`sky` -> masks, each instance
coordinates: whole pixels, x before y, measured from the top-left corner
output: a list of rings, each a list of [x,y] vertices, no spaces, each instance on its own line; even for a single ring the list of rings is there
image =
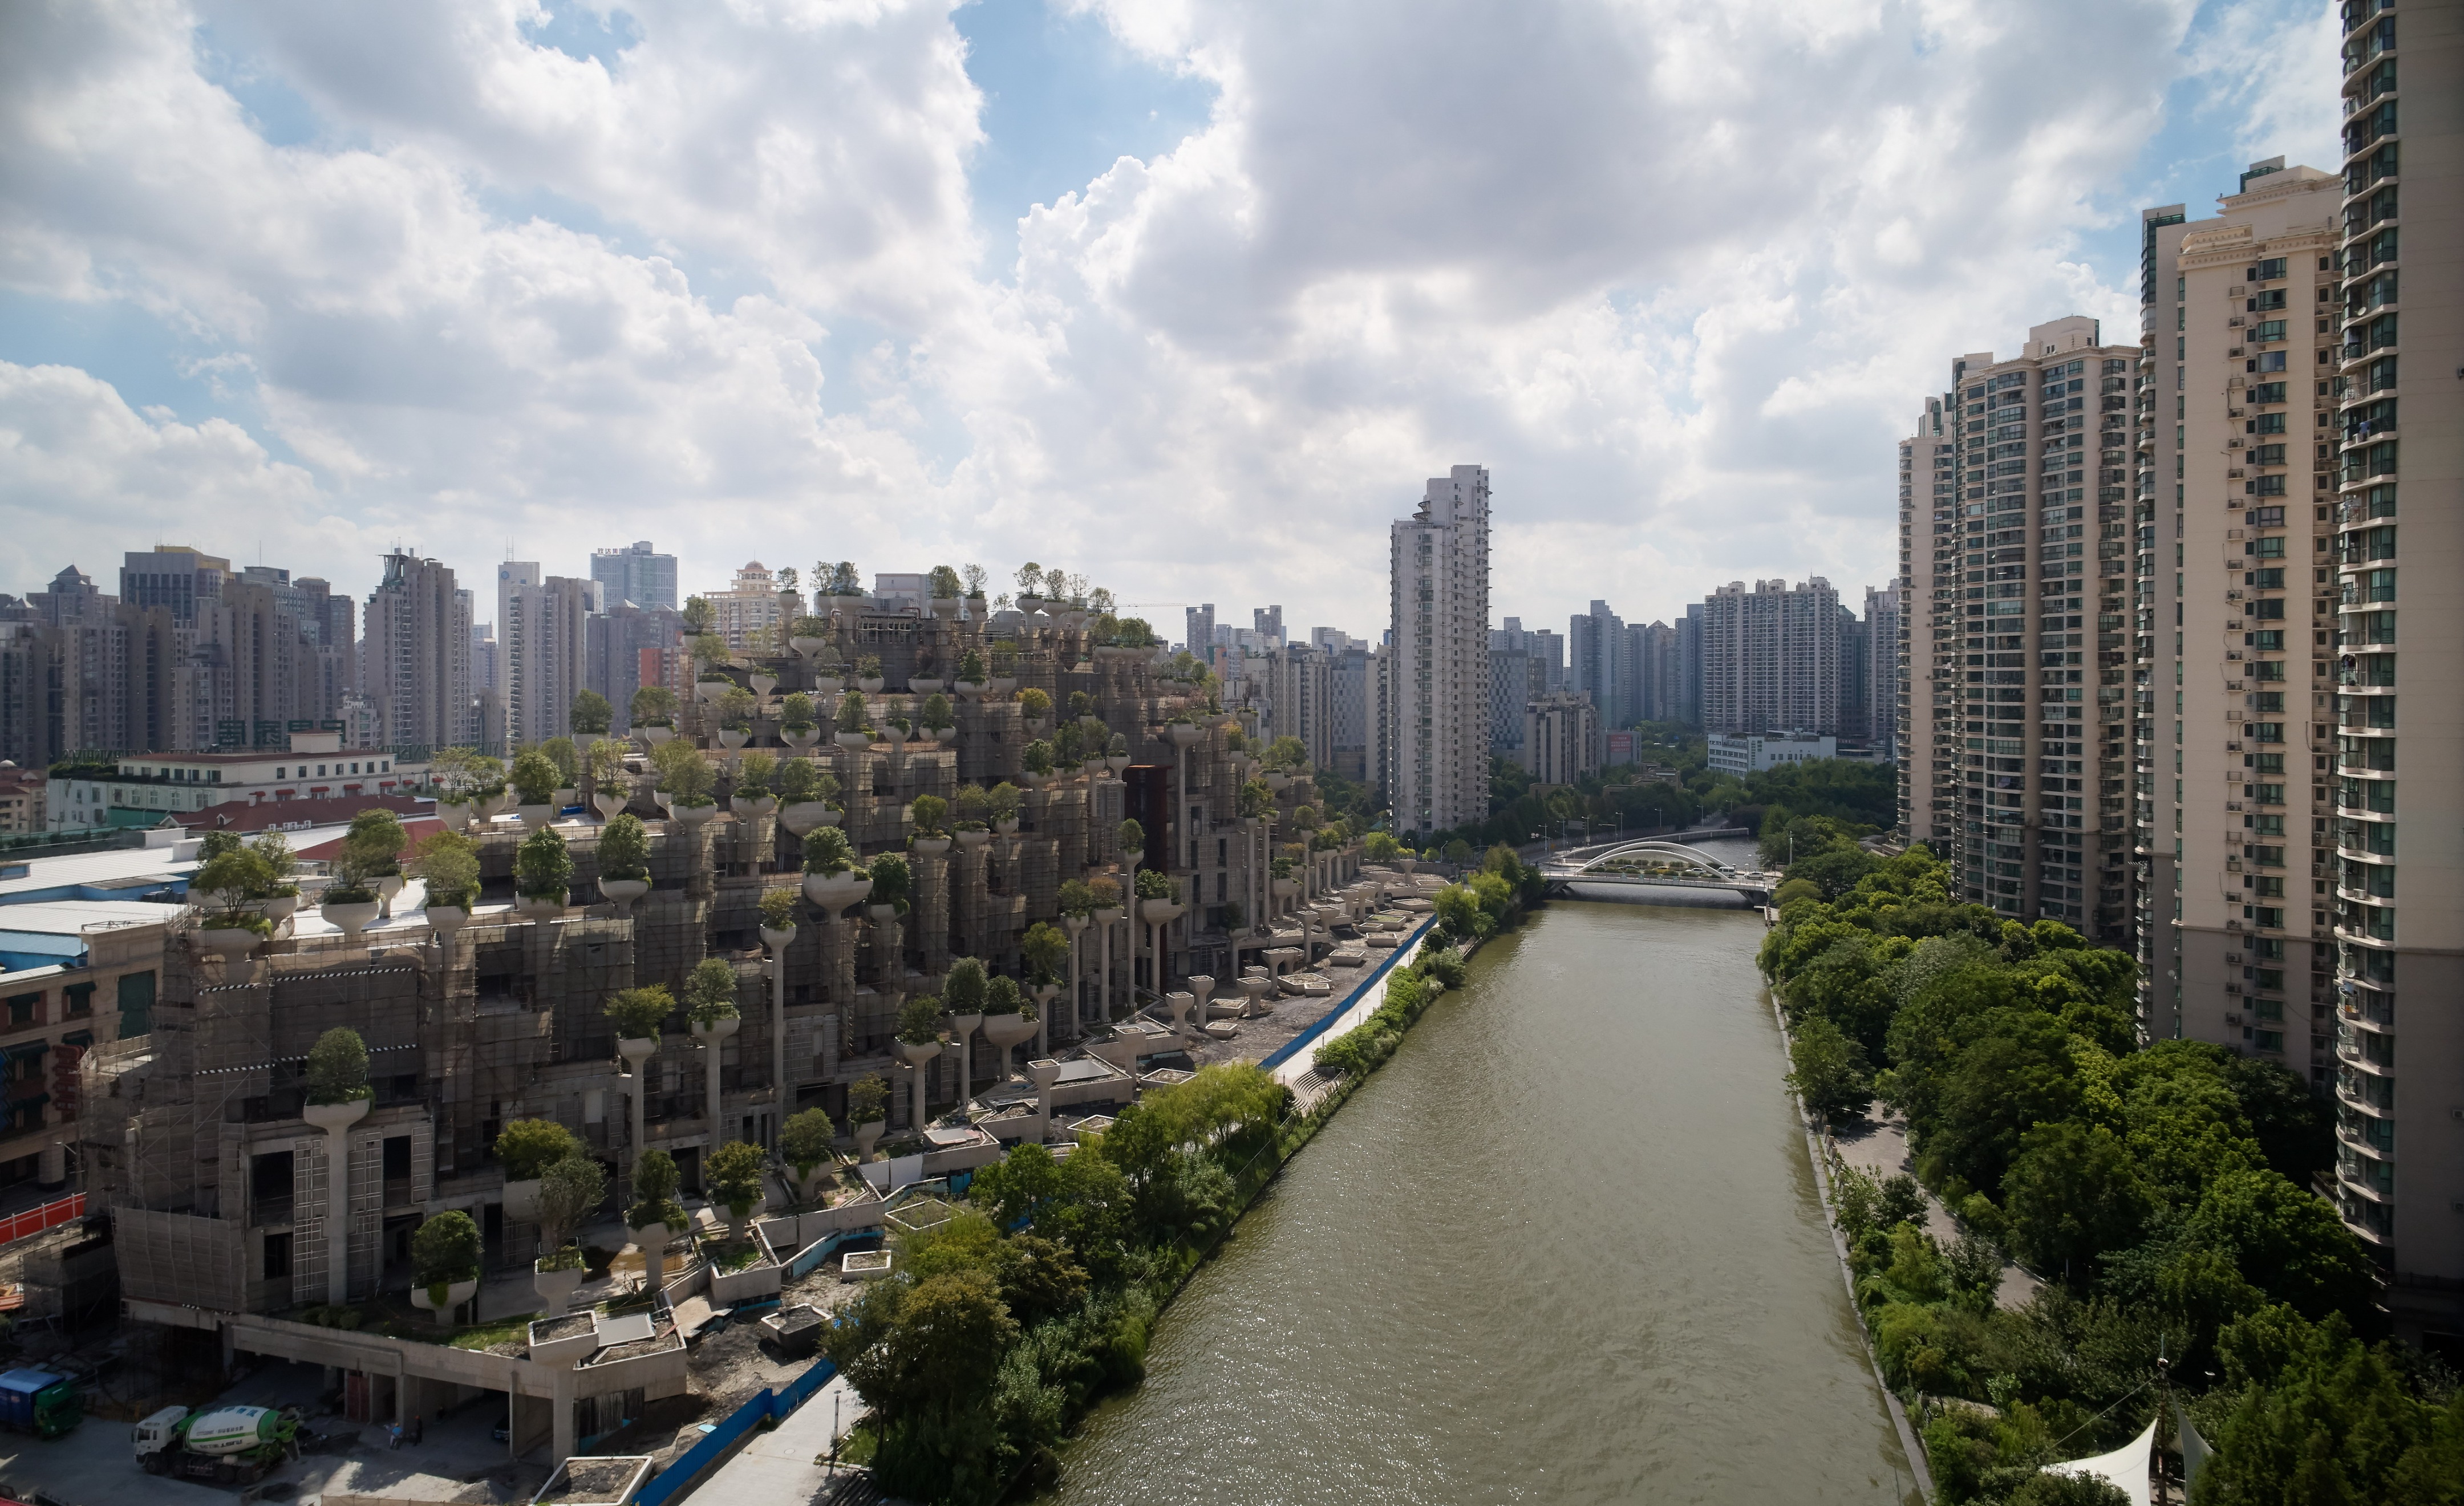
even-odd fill
[[[506,557],[586,576],[589,550],[646,538],[677,555],[686,590],[723,589],[736,566],[853,559],[866,574],[980,562],[1001,581],[1027,559],[1089,576],[1177,635],[1184,602],[1374,636],[1385,625],[1387,525],[1455,464],[1490,470],[1493,614],[1553,626],[1598,597],[1634,622],[1667,618],[1727,580],[1824,575],[1853,602],[1896,570],[1896,444],[1960,352],[2013,349],[2027,325],[2079,312],[2135,339],[2139,208],[2179,201],[2197,218],[2258,158],[2335,165],[2335,41],[2328,5],[2273,0],[1788,0],[1739,8],[1644,0],[1353,0],[1346,5],[1204,0],[440,0],[341,8],[308,0],[31,0],[0,11],[0,592],[34,591],[73,561],[112,590],[121,552],[167,542],[321,577],[363,598],[386,551],[410,547],[480,582]]]

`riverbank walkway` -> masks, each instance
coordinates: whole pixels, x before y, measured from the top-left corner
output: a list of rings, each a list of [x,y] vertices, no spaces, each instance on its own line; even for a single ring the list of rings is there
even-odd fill
[[[1888,1116],[1879,1103],[1869,1108],[1863,1120],[1829,1129],[1830,1139],[1843,1164],[1883,1179],[1903,1172],[1915,1176],[1915,1167],[1904,1122]],[[2020,1308],[2035,1297],[2042,1283],[2014,1262],[2005,1261],[1995,1305],[2006,1310]],[[1920,1186],[1925,1199],[1925,1229],[1945,1247],[1961,1237],[1960,1227],[1932,1192]]]
[[[1340,1015],[1323,1030],[1309,1049],[1298,1052],[1271,1070],[1271,1077],[1288,1086],[1296,1086],[1313,1072],[1315,1045],[1326,1043],[1357,1027],[1383,1005],[1388,981],[1397,971],[1410,964],[1418,956],[1433,928],[1423,923],[1409,945],[1397,950],[1392,968],[1385,968],[1375,980],[1363,986],[1349,1003],[1337,1006]]]
[[[757,1430],[743,1448],[691,1491],[692,1501],[728,1506],[815,1506],[833,1499],[862,1473],[849,1467],[834,1468],[827,1462],[834,1439],[846,1435],[866,1413],[866,1406],[841,1373],[766,1431]]]

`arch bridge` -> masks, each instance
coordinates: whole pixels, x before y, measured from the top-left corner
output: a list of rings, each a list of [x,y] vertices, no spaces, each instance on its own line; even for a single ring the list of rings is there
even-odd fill
[[[1765,905],[1780,881],[1779,875],[1734,867],[1699,849],[1663,839],[1643,839],[1557,855],[1540,865],[1552,894],[1565,894],[1573,884],[1727,890]]]

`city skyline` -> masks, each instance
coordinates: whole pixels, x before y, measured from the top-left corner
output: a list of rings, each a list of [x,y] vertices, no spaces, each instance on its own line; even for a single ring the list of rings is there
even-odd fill
[[[1170,23],[1050,16],[1032,49],[1033,7],[979,6],[819,37],[884,70],[877,114],[912,128],[912,147],[835,105],[749,89],[765,126],[853,164],[847,177],[784,183],[769,216],[635,136],[638,79],[730,55],[803,55],[712,16],[604,34],[579,13],[439,42],[412,15],[343,42],[270,22],[189,33],[100,17],[36,39],[24,142],[83,139],[90,168],[60,188],[29,143],[13,207],[38,248],[0,330],[0,427],[16,436],[0,507],[26,554],[0,587],[16,595],[222,507],[252,524],[206,546],[344,582],[393,548],[447,558],[460,537],[545,560],[548,539],[673,537],[684,579],[724,580],[740,534],[821,513],[809,551],[877,567],[936,557],[1050,558],[1163,598],[1275,597],[1301,622],[1342,622],[1342,603],[1375,597],[1374,530],[1415,500],[1409,479],[1450,454],[1480,453],[1500,479],[1497,600],[1553,622],[1600,595],[1658,619],[1715,579],[1887,577],[1888,446],[1941,349],[1991,347],[2057,304],[2125,324],[2135,290],[2138,204],[2205,198],[2241,160],[2331,155],[2329,102],[2235,72],[2253,55],[2328,66],[2331,26],[2314,8],[2115,5],[2081,23],[2153,38],[2049,108],[1968,86],[2027,68],[2051,19],[1789,22],[1726,40],[1749,85],[1702,125],[1785,131],[1798,176],[1641,224],[1596,207],[1640,199],[1588,173],[1694,174],[1684,138],[1627,115],[1700,102],[1606,98],[1585,82],[1589,49],[1624,51],[1648,77],[1652,43],[1572,6],[1553,33],[1421,39],[1563,87],[1563,120],[1528,89],[1492,101],[1523,161],[1589,162],[1592,134],[1673,143],[1628,165],[1518,173],[1480,235],[1396,239],[1349,197],[1407,225],[1451,205],[1363,195],[1349,164],[1381,160],[1352,116],[1322,117],[1307,67],[1204,6]],[[1910,195],[1890,147],[1903,108],[1919,135],[2000,142],[2028,164],[2017,178],[1932,170]],[[1419,75],[1384,15],[1320,43],[1407,119]],[[382,49],[421,50],[468,86],[454,106],[362,87]],[[228,205],[114,206],[109,183],[211,180],[198,150],[219,152]],[[1431,120],[1427,181],[1485,185],[1484,145]],[[1044,299],[1086,334],[1044,382],[1020,378]],[[514,122],[496,91],[571,83],[566,127]],[[79,78],[164,101],[150,125],[118,121]],[[385,207],[423,194],[439,207],[435,240],[407,237]],[[715,148],[737,118],[686,113],[654,128]],[[1244,195],[1262,207],[1256,229],[1223,242],[1207,206]],[[1167,453],[1115,425],[1135,409],[1189,436]],[[1225,561],[1211,541],[1233,531],[1273,548],[1274,565]],[[325,235],[373,250],[356,273],[301,250]],[[1165,503],[1189,528],[1124,530],[1116,520]],[[1155,230],[1108,274],[1101,260],[1133,223]],[[1806,67],[1858,78],[1870,95],[1810,87]],[[517,292],[533,276],[577,290],[563,307]],[[452,266],[524,267],[510,283],[460,280]],[[286,248],[236,214],[309,227]],[[1228,304],[1177,287],[1249,287]],[[1334,149],[1290,155],[1293,127]],[[490,332],[447,348],[434,329]]]

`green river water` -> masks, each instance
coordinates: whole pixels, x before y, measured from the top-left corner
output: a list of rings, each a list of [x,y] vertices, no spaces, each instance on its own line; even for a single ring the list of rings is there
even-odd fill
[[[1103,1408],[1065,1450],[1057,1503],[1885,1502],[1906,1498],[1906,1467],[1864,1354],[1821,1215],[1805,1144],[1782,1087],[1783,1047],[1752,960],[1764,929],[1755,912],[1560,900],[1474,958],[1466,990],[1441,999],[1262,1200],[1158,1324],[1144,1386]]]

